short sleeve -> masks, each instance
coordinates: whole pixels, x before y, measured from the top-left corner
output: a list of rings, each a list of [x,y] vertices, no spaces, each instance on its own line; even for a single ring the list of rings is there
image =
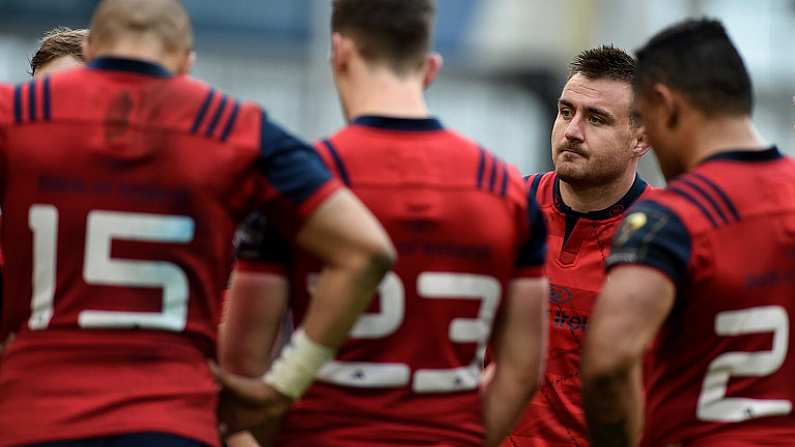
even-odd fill
[[[286,274],[291,257],[290,253],[291,247],[287,240],[272,223],[268,223],[268,218],[260,212],[255,212],[246,218],[237,230],[234,241],[236,258],[236,269],[246,271],[270,272],[280,274]]]
[[[546,243],[547,234],[546,227],[543,217],[534,197],[532,192],[528,191],[527,200],[528,225],[526,227],[528,232],[518,252],[515,264],[515,276],[534,277],[538,277],[543,276],[543,268],[545,261],[547,248]]]
[[[271,209],[269,216],[277,220],[281,228],[295,228],[335,191],[343,186],[333,177],[313,148],[290,134],[279,126],[271,122],[263,110],[262,115],[261,142],[258,168],[269,186],[266,201]]]
[[[687,274],[692,247],[691,235],[678,216],[668,208],[652,200],[646,200],[639,203],[628,212],[614,238],[611,253],[607,260],[606,266],[608,270],[618,265],[633,264],[651,267],[665,274],[677,285],[683,281]]]

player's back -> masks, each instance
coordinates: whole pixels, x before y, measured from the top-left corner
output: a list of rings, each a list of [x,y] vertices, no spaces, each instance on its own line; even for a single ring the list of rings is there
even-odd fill
[[[364,116],[330,139],[317,145],[322,158],[372,211],[386,229],[398,250],[398,261],[381,286],[371,308],[355,325],[350,340],[340,350],[335,361],[322,370],[317,381],[288,414],[281,441],[288,445],[376,446],[381,445],[482,445],[484,433],[478,389],[483,352],[509,280],[514,273],[516,256],[528,225],[528,192],[517,171],[475,144],[442,127],[436,119],[404,119]],[[293,308],[299,320],[306,310],[315,262],[299,258],[293,280]]]
[[[729,152],[713,157],[671,183],[666,190],[651,194],[650,199],[674,212],[665,219],[680,220],[686,232],[668,233],[671,247],[680,253],[689,253],[687,271],[679,282],[676,305],[661,331],[652,352],[652,366],[648,390],[646,443],[653,446],[677,442],[692,446],[729,446],[790,445],[795,437],[795,417],[791,411],[795,397],[795,355],[790,351],[794,341],[789,322],[795,317],[795,162],[771,148],[763,152]]]
[[[86,68],[0,90],[0,112],[9,118],[4,134],[2,246],[12,256],[7,259],[2,335],[16,332],[16,340],[5,350],[0,375],[0,446],[121,433],[161,431],[190,438],[212,445],[217,444],[214,409],[217,393],[204,358],[214,356],[218,302],[229,268],[231,235],[254,195],[239,192],[260,188],[250,169],[258,155],[262,113],[259,108],[238,103],[186,77],[172,77],[159,66],[130,60],[103,58]]]

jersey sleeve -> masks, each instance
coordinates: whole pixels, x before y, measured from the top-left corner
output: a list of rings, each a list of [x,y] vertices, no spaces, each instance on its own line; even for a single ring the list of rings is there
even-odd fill
[[[236,258],[235,266],[236,270],[256,272],[266,272],[286,275],[291,257],[290,252],[291,247],[287,240],[263,213],[256,212],[249,215],[239,227],[236,233],[234,242]]]
[[[692,247],[692,239],[686,227],[677,215],[668,208],[654,201],[645,200],[633,207],[623,221],[613,240],[611,253],[605,264],[608,270],[616,266],[630,264],[647,266],[656,269],[670,278],[675,285],[679,285],[687,274]]]
[[[528,223],[525,227],[528,233],[525,236],[524,243],[520,246],[515,264],[515,277],[539,277],[543,276],[543,269],[545,261],[547,248],[546,243],[547,234],[546,227],[542,214],[531,191],[528,191],[527,200],[527,209]]]
[[[342,187],[341,183],[331,175],[314,149],[268,119],[267,115],[263,110],[262,115],[260,150],[258,168],[266,181],[265,202],[269,217],[283,229],[295,231],[311,213],[333,193]]]

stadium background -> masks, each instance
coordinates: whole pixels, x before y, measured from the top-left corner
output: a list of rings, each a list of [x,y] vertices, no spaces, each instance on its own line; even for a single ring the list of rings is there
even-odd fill
[[[608,42],[632,51],[657,30],[684,17],[707,15],[723,19],[751,70],[756,92],[755,122],[765,138],[795,156],[795,107],[792,103],[795,81],[795,0],[438,0],[436,49],[446,57],[445,70],[429,92],[430,109],[448,125],[472,137],[527,173],[549,168],[549,133],[556,109],[556,101],[565,80],[567,61],[582,49]],[[330,0],[183,0],[194,21],[198,59],[193,75],[218,86],[231,95],[261,102],[275,119],[308,140],[330,134],[343,123],[327,64]],[[86,27],[97,0],[0,0],[0,80],[18,82],[27,79],[27,64],[41,33],[54,26]],[[652,156],[646,156],[641,168],[644,176],[659,185],[662,181]]]

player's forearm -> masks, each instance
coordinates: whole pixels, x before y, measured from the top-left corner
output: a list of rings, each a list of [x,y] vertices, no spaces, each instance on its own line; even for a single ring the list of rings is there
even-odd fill
[[[583,397],[585,414],[593,447],[628,447],[638,445],[642,428],[642,398],[641,371],[639,360],[627,367],[618,366],[608,369],[595,370],[586,364],[583,373]]]
[[[546,319],[546,297],[547,283],[545,279],[534,279],[524,278],[511,281],[503,313],[496,325],[493,339],[495,350],[494,378],[486,385],[484,400],[484,416],[487,434],[487,446],[498,445],[504,437],[509,434],[533,393],[537,390],[540,379],[543,373],[547,326]]]
[[[311,340],[329,348],[338,348],[346,338],[349,331],[361,312],[367,307],[380,281],[395,261],[396,256],[394,248],[387,234],[372,214],[350,191],[342,190],[326,201],[311,217],[297,236],[298,244],[324,262],[325,267],[322,272],[302,327]]]
[[[328,265],[321,273],[306,315],[301,326],[310,338],[321,345],[336,349],[346,340],[353,325],[359,316],[368,306],[381,280],[391,266],[391,261],[384,259],[373,259],[363,255],[358,261],[349,259],[342,265]]]
[[[539,374],[513,374],[499,371],[498,366],[494,379],[487,386],[483,400],[483,406],[484,422],[486,430],[486,447],[498,446],[505,437],[509,435],[530,399],[537,389]]]
[[[260,376],[266,371],[271,358],[271,350],[280,328],[287,305],[288,287],[286,278],[275,274],[235,271],[232,276],[231,286],[227,297],[225,317],[219,330],[219,358],[221,366],[226,370],[238,374],[251,377]]]

